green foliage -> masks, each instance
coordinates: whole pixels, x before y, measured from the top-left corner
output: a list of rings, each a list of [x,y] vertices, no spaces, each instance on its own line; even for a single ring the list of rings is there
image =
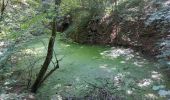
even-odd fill
[[[146,1],[142,0],[127,0],[119,2],[119,3],[117,7],[118,12],[117,10],[117,12],[119,15],[120,16],[126,20],[132,20],[132,21],[136,20],[136,17],[141,16],[142,16],[144,12],[143,11]]]
[[[3,35],[3,36],[1,35],[0,38],[9,39],[15,40],[15,39],[19,38],[22,34],[26,34],[29,28],[30,27],[38,22],[39,22],[43,19],[45,15],[41,14],[37,14],[36,10],[34,10],[38,8],[37,7],[41,4],[37,3],[41,1],[39,0],[13,0],[9,2],[7,7],[9,8],[7,9],[6,9],[5,13],[3,17],[3,19],[0,23],[1,31],[0,29],[0,34],[4,34]]]
[[[95,18],[98,17],[104,13],[105,13],[105,9],[109,7],[108,6],[107,3],[108,5],[109,0],[63,0],[62,4],[61,5],[61,11],[63,15],[68,14],[70,14],[72,18],[72,22],[73,22],[69,28],[65,33],[70,37],[75,37],[73,38],[79,37],[83,37],[84,35],[80,34],[87,28],[89,21],[90,21]]]
[[[104,8],[105,10],[105,2],[109,0],[63,0],[60,7],[61,7],[61,11],[64,15],[65,14],[69,13],[77,9],[81,9],[79,8],[83,9],[87,9],[85,10],[89,9],[87,10],[94,12],[92,13],[97,13],[103,10]]]
[[[41,15],[37,15],[33,17],[33,18],[28,20],[25,22],[21,24],[21,29],[25,29],[23,30],[27,29],[32,25],[44,20],[46,20],[46,14],[39,14]]]
[[[78,33],[83,31],[83,28],[85,28],[90,18],[90,13],[86,11],[81,11],[72,15],[74,16],[73,22],[71,26],[72,27],[68,27],[70,28],[66,31],[66,33],[77,34],[78,34]]]
[[[28,4],[32,6],[33,7],[38,7],[40,4],[41,0],[12,0],[12,4],[20,4],[18,3],[23,4]]]
[[[145,1],[143,0],[118,0],[118,2],[116,6],[115,5],[112,1],[108,0],[63,0],[61,7],[61,11],[63,15],[65,14],[69,14],[72,16],[73,22],[71,26],[69,28],[65,33],[72,37],[80,37],[84,35],[78,35],[79,34],[84,33],[82,34],[86,35],[85,31],[88,25],[89,21],[96,18],[99,19],[106,15],[117,14],[119,18],[114,18],[117,22],[120,18],[124,19],[120,21],[127,21],[125,20],[133,21],[139,18],[139,16],[142,16],[143,14],[143,10],[142,10],[145,4]],[[73,34],[73,36],[70,35]],[[115,17],[114,15],[113,17]],[[75,35],[76,33],[77,35]]]
[[[60,6],[61,8],[61,12],[62,10],[63,15],[68,13],[73,9],[81,7],[80,6],[80,2],[77,2],[77,0],[62,0],[62,2]]]

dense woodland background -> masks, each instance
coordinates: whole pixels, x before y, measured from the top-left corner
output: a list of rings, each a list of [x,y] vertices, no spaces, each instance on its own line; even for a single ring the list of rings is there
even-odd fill
[[[170,15],[170,0],[1,0],[0,3],[0,100],[83,100],[170,100]]]

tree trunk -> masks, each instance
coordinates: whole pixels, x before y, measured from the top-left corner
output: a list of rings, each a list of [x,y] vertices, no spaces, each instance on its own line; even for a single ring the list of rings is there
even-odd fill
[[[42,79],[43,79],[48,68],[53,56],[53,49],[55,41],[56,33],[56,28],[55,30],[56,22],[55,18],[54,17],[53,24],[52,34],[49,41],[47,55],[45,60],[37,77],[32,87],[31,88],[31,92],[36,93],[36,92],[38,88],[41,84],[42,83]]]
[[[45,75],[47,71],[53,56],[53,51],[56,35],[56,17],[53,18],[52,28],[52,32],[49,42],[48,46],[47,55],[45,60],[36,79],[34,83],[31,88],[31,92],[36,93],[38,88],[39,88],[42,83],[48,76],[52,74],[51,72],[54,72],[56,69],[51,71]],[[55,11],[57,11],[56,14],[58,13],[57,8],[57,4],[58,6],[61,2],[61,0],[55,0]]]

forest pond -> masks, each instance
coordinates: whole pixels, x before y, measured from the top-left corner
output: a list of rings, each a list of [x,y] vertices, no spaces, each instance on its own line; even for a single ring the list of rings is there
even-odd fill
[[[147,99],[152,100],[158,99],[161,100],[170,99],[170,88],[168,84],[167,78],[162,74],[160,70],[159,70],[161,66],[157,63],[153,61],[149,60],[144,57],[139,53],[129,48],[118,47],[100,46],[86,45],[82,45],[74,43],[65,43],[60,41],[56,41],[55,48],[55,52],[58,58],[61,59],[60,64],[60,68],[48,78],[48,80],[42,85],[37,94],[38,99],[44,99],[44,100],[48,99],[57,100],[55,98],[61,99],[64,95],[64,98],[83,98],[94,97],[97,95],[101,95],[99,92],[101,88],[103,96],[106,93],[108,96],[110,92],[110,94],[115,95],[115,98],[118,97],[131,100],[133,99],[137,99],[141,98],[141,100]],[[44,44],[47,44],[47,40],[45,38],[43,41],[32,43],[28,45],[23,49],[23,53],[27,54],[28,53],[37,57],[38,58],[45,56],[46,52],[46,48],[44,48]],[[24,65],[28,65],[26,64],[28,60],[26,57],[24,61],[17,64]],[[42,63],[41,60],[35,65],[40,67]],[[51,66],[52,69],[52,63]]]

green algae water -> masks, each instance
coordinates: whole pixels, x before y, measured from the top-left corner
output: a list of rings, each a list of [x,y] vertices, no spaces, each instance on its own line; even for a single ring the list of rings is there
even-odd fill
[[[45,82],[40,88],[36,96],[38,100],[59,100],[73,98],[80,98],[77,100],[83,100],[87,97],[93,96],[98,94],[94,88],[100,88],[105,91],[109,91],[113,98],[118,96],[124,100],[165,100],[170,98],[169,90],[167,88],[166,84],[168,84],[164,77],[159,70],[160,66],[159,64],[144,58],[139,54],[141,53],[136,52],[129,48],[115,47],[104,46],[86,45],[82,45],[74,43],[67,43],[59,41],[56,41],[55,48],[55,53],[59,59],[63,59],[60,62],[60,68],[53,73]],[[47,39],[43,39],[44,43],[40,42],[31,43],[31,45],[27,45],[26,49],[23,49],[23,53],[24,52],[35,55],[38,58],[42,57],[46,55],[46,47],[42,44],[47,44]],[[166,90],[166,95],[160,95],[160,90]],[[39,62],[35,66],[41,66],[43,59]],[[23,62],[19,63],[23,65]],[[52,69],[52,63],[50,67]]]

